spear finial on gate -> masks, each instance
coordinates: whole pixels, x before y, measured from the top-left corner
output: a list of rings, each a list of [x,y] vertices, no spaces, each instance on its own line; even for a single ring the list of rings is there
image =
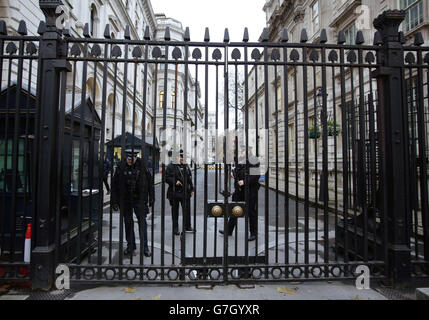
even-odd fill
[[[249,40],[249,34],[248,29],[249,28],[245,27],[243,37],[243,42],[248,42]]]
[[[25,36],[29,33],[27,33],[27,28],[26,24],[24,20],[21,20],[19,24],[18,31],[17,31],[19,35]]]
[[[421,32],[417,32],[415,35],[414,44],[416,46],[420,46],[424,44],[424,40]]]
[[[46,29],[46,23],[44,21],[40,21],[39,26],[37,32],[39,35],[43,35],[45,33]]]
[[[170,41],[171,39],[170,32],[170,28],[167,26],[165,30],[164,39],[166,41]]]
[[[343,30],[340,30],[338,35],[338,39],[337,43],[341,45],[345,44],[346,40],[345,34]]]
[[[359,45],[364,44],[365,40],[364,41],[364,36],[362,31],[358,31],[356,35],[356,44]]]
[[[209,42],[210,40],[209,28],[207,26],[205,29],[204,42]]]
[[[83,35],[85,38],[89,38],[91,37],[89,29],[89,25],[87,22],[84,27],[83,34]]]
[[[288,32],[286,28],[283,28],[281,36],[281,42],[288,42],[289,40]]]
[[[131,36],[130,27],[131,26],[127,25],[126,26],[124,34],[124,38],[127,40],[131,40]]]
[[[374,40],[373,44],[376,45],[381,45],[382,43],[382,39],[381,35],[379,31],[376,31],[374,36]]]
[[[229,43],[230,41],[229,33],[228,28],[225,28],[224,37],[223,42],[225,43]]]
[[[268,30],[267,28],[264,28],[261,36],[261,41],[263,42],[267,42],[269,41],[269,37]]]
[[[184,41],[188,42],[189,40],[190,42],[190,31],[189,27],[186,27],[184,37]]]
[[[0,20],[0,35],[7,35],[7,29],[6,22],[4,20]]]
[[[148,25],[147,25],[145,29],[144,38],[144,40],[148,40],[147,41],[151,40],[150,29]]]
[[[306,43],[308,41],[308,37],[306,29],[304,28],[303,30],[302,28],[300,42],[302,43]]]
[[[328,42],[327,33],[326,29],[322,29],[320,36],[320,43],[323,44],[327,43]]]
[[[104,38],[107,39],[111,39],[110,28],[110,24],[106,24],[105,30],[104,33]]]

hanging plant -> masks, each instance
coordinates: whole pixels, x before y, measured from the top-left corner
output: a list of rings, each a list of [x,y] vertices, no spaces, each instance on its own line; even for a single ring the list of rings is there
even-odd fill
[[[310,127],[309,130],[309,138],[311,139],[315,139],[320,138],[321,134],[320,129],[317,125],[316,127]]]
[[[341,134],[341,128],[339,124],[334,124],[334,121],[331,121],[327,123],[328,136],[339,136],[337,135]]]

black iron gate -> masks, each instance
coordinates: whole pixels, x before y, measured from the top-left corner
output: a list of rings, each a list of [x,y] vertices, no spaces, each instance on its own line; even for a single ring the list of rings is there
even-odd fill
[[[63,263],[69,268],[72,282],[213,283],[356,278],[359,265],[369,266],[372,278],[390,278],[398,282],[428,276],[428,210],[427,178],[428,50],[418,34],[414,46],[404,46],[398,27],[404,17],[402,12],[386,12],[373,23],[377,29],[373,45],[365,45],[362,32],[358,32],[355,45],[346,44],[344,32],[339,32],[337,44],[329,44],[325,30],[321,31],[319,43],[309,43],[304,29],[299,43],[291,43],[284,29],[278,42],[270,42],[265,30],[259,43],[251,43],[246,29],[241,42],[231,42],[226,29],[223,42],[211,42],[208,29],[202,42],[191,42],[188,28],[181,39],[171,39],[168,27],[163,39],[152,39],[148,27],[143,40],[133,40],[127,27],[123,39],[111,39],[108,25],[103,39],[91,39],[87,25],[82,39],[55,28],[55,6],[43,8],[48,20],[39,27],[40,37],[27,37],[25,23],[21,22],[18,36],[7,35],[5,23],[0,22],[0,82],[5,89],[0,93],[0,190],[1,226],[0,281],[31,280],[35,288],[52,287],[56,267]],[[140,169],[150,172],[155,195],[153,204],[142,197],[136,201],[135,215],[130,219],[122,199],[117,212],[103,183],[112,184],[114,173],[126,162],[126,149],[137,149],[142,160]],[[170,180],[172,164],[178,166],[180,152],[192,176],[183,175],[182,185],[192,182],[192,188],[185,190],[182,212],[190,211],[190,229],[186,215],[180,214],[178,231],[172,223],[172,202],[167,189],[175,186]],[[24,238],[28,223],[33,225],[31,263],[24,261]],[[135,220],[136,255],[125,253],[131,221]],[[228,227],[237,224],[229,236]]]

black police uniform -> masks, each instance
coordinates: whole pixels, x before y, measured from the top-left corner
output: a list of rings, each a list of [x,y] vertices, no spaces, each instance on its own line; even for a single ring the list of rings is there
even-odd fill
[[[140,239],[144,239],[144,253],[146,257],[151,255],[148,247],[146,215],[149,211],[148,204],[153,207],[154,199],[154,188],[151,175],[144,163],[141,159],[137,158],[135,163],[129,166],[126,160],[120,162],[116,170],[112,180],[112,190],[111,202],[113,207],[120,207],[124,218],[127,247],[125,251],[126,255],[131,254],[136,248],[133,214],[133,209],[137,218],[140,232]],[[130,157],[131,153],[127,152]]]
[[[256,239],[257,233],[257,203],[258,193],[260,186],[259,181],[260,175],[250,175],[250,171],[246,173],[246,164],[238,164],[233,171],[234,179],[235,180],[234,185],[235,189],[232,197],[232,201],[243,202],[245,201],[246,193],[246,176],[248,176],[249,191],[248,208],[249,226],[250,232],[250,236],[249,240],[253,240]],[[228,235],[232,235],[233,231],[236,226],[237,222],[237,217],[230,217],[228,221]],[[250,164],[248,169],[260,167],[257,163],[256,165]],[[245,185],[241,186],[237,183],[240,181],[243,181]]]
[[[168,185],[167,198],[169,199],[172,209],[173,229],[173,233],[179,234],[178,227],[179,204],[181,205],[184,219],[185,231],[192,232],[190,214],[190,203],[191,193],[195,190],[192,181],[192,174],[188,165],[184,164],[183,165],[170,163],[167,168],[166,173],[166,181]],[[177,186],[177,181],[181,182],[183,186]],[[185,188],[185,175],[187,184]]]

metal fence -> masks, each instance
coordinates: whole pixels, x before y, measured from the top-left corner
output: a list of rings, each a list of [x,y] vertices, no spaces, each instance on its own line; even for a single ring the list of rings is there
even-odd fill
[[[289,280],[350,279],[357,277],[357,265],[369,266],[372,278],[389,278],[398,283],[428,276],[427,161],[428,51],[418,34],[414,46],[404,47],[397,27],[404,17],[402,12],[388,11],[373,22],[378,31],[373,45],[367,45],[360,31],[355,44],[347,45],[343,31],[339,33],[337,44],[330,44],[323,29],[318,43],[309,43],[304,29],[299,43],[290,43],[285,29],[279,42],[270,42],[265,30],[259,43],[251,43],[246,29],[242,42],[231,42],[226,29],[223,42],[211,42],[208,29],[202,42],[192,42],[187,28],[183,41],[172,41],[168,27],[163,41],[151,39],[148,28],[143,40],[132,40],[127,27],[124,39],[111,39],[108,25],[103,39],[92,39],[86,25],[83,38],[75,38],[54,26],[55,13],[52,7],[43,7],[48,22],[40,24],[39,37],[28,37],[22,21],[17,36],[7,35],[5,23],[0,22],[0,116],[0,172],[1,241],[0,281],[31,280],[35,288],[51,288],[58,264],[69,266],[72,282],[109,283],[139,282],[146,283],[234,283]],[[107,154],[111,164],[108,175],[111,179],[125,163],[125,150],[139,148],[141,160],[140,174],[150,169],[155,198],[146,215],[147,199],[135,200],[134,215],[125,209],[127,204],[121,199],[118,212],[102,185],[106,175],[103,161],[109,140],[113,151]],[[172,202],[167,191],[171,169],[179,149],[183,149],[184,160],[191,164],[190,176],[184,175],[184,186],[192,180],[193,188],[185,191],[182,212],[190,211],[189,218],[182,214],[179,223],[182,233],[172,223]],[[209,130],[209,122],[214,122],[217,130],[228,133],[242,130],[242,135],[219,135],[215,138],[219,153],[214,167],[198,163],[197,158],[208,158],[205,150],[200,148],[208,138],[201,129]],[[28,223],[32,225],[31,263],[24,263],[24,239]],[[137,239],[136,255],[126,255],[125,249],[131,242],[134,216],[138,221],[134,233]],[[242,190],[231,175],[241,169],[244,173]],[[236,224],[231,236],[219,234],[220,228],[226,232],[235,220]],[[215,110],[215,119],[209,119],[209,110]],[[261,172],[251,175],[250,170],[259,167]],[[186,233],[188,221],[194,232]]]

